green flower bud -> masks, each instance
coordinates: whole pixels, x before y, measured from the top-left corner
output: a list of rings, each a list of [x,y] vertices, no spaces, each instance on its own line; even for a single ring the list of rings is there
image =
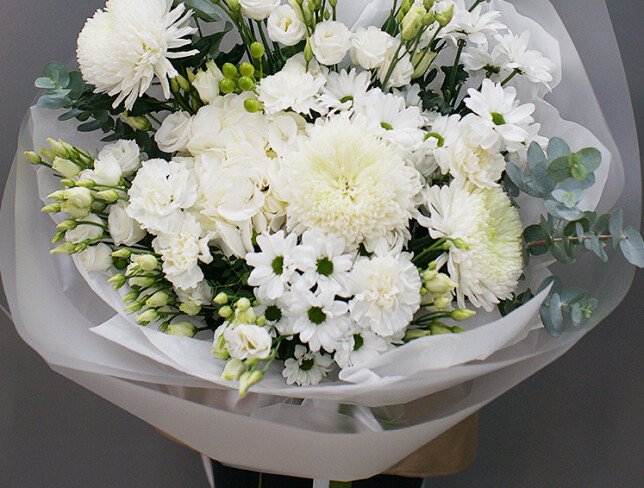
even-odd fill
[[[126,276],[123,274],[118,274],[111,277],[108,281],[108,283],[112,284],[113,288],[117,290],[124,286],[126,282]]]
[[[76,253],[76,245],[72,243],[68,242],[67,242],[63,244],[50,251],[50,254],[54,255],[57,254],[61,254],[70,255]]]
[[[423,25],[423,19],[426,13],[424,7],[418,6],[413,6],[403,19],[401,26],[402,39],[405,41],[409,41],[415,39]]]
[[[170,80],[170,88],[173,93],[178,93],[180,89],[180,87],[178,81],[174,78]]]
[[[125,248],[121,248],[113,252],[112,255],[113,258],[125,259],[129,259],[132,254],[130,250]]]
[[[305,60],[307,64],[311,62],[314,58],[314,54],[312,48],[311,40],[310,37],[307,37],[306,44],[304,50],[304,54]]]
[[[199,314],[201,310],[201,306],[197,304],[193,301],[192,300],[188,300],[180,305],[179,308],[182,312],[189,316],[195,316]]]
[[[144,305],[143,303],[138,301],[134,301],[124,308],[125,313],[134,313],[142,309]]]
[[[60,142],[62,141],[57,141],[50,137],[47,140],[54,154],[59,157],[66,158],[70,157],[71,155],[67,150],[65,146]]]
[[[449,329],[451,329],[452,333],[461,333],[466,332],[461,327],[457,326],[453,326]]]
[[[189,322],[185,321],[184,322],[174,323],[169,325],[166,332],[169,335],[174,336],[193,337],[196,333],[196,329],[195,325]]]
[[[444,309],[450,306],[453,300],[453,298],[450,294],[446,294],[444,295],[440,295],[434,298],[434,306],[438,309]]]
[[[327,21],[331,19],[331,12],[329,10],[325,10],[324,13],[324,19]]]
[[[242,374],[239,380],[239,392],[241,398],[245,397],[251,387],[260,382],[263,378],[263,373],[260,371],[254,371],[250,372],[246,372]]]
[[[63,185],[70,188],[76,186],[76,184],[72,179],[66,178],[64,178],[60,180]]]
[[[237,301],[235,305],[237,309],[243,312],[249,310],[251,307],[251,303],[249,299],[247,298],[242,298]]]
[[[53,245],[54,244],[57,244],[64,241],[65,239],[66,231],[60,231],[55,234],[51,241]]]
[[[435,278],[426,282],[425,286],[430,292],[434,294],[441,295],[450,293],[458,284],[451,280],[449,276],[443,273],[438,273]]]
[[[240,5],[239,0],[226,0],[226,2],[231,10],[234,12],[238,12],[241,10],[241,6]]]
[[[236,359],[231,359],[226,365],[222,373],[221,378],[227,381],[235,381],[239,379],[242,374],[246,372],[247,368],[243,361]]]
[[[41,148],[39,152],[44,158],[53,161],[57,156],[54,152],[45,148]]]
[[[252,91],[255,85],[254,81],[250,78],[245,76],[243,76],[239,78],[238,83],[239,87],[244,91]]]
[[[141,270],[148,272],[156,269],[158,265],[158,259],[154,256],[150,254],[139,254],[134,258],[134,262],[138,265]]]
[[[450,329],[443,325],[435,324],[434,324],[430,326],[431,334],[432,335],[436,335],[451,334],[452,332]]]
[[[231,307],[229,306],[224,306],[218,311],[218,315],[222,318],[226,319],[233,315],[233,311]]]
[[[78,223],[74,220],[69,219],[62,222],[56,226],[59,229],[65,230],[66,231],[75,229],[78,225]]]
[[[456,309],[451,312],[450,317],[451,318],[456,321],[463,321],[468,319],[477,314],[476,313],[476,312],[471,310],[465,309]]]
[[[469,250],[470,248],[469,244],[468,244],[463,240],[460,238],[458,238],[454,240],[453,243],[458,249]]]
[[[123,112],[119,116],[122,121],[133,129],[145,132],[149,131],[152,127],[151,122],[144,116],[139,116],[133,117],[127,115],[127,112]]]
[[[260,327],[262,327],[266,325],[267,321],[266,317],[263,315],[262,315],[255,320],[255,324]]]
[[[229,299],[228,295],[224,292],[219,292],[215,297],[213,301],[214,304],[220,305],[224,305],[228,303]]]
[[[153,321],[157,319],[159,315],[157,311],[152,309],[148,309],[143,312],[136,317],[136,322],[141,325],[146,325]]]
[[[250,51],[252,58],[260,60],[264,55],[265,53],[265,49],[264,47],[261,43],[257,42],[253,42],[250,47]]]
[[[433,6],[436,0],[424,0],[423,5],[424,3],[424,7],[428,10],[430,10]]]
[[[233,64],[229,63],[225,63],[222,67],[222,72],[227,79],[231,79],[232,80],[236,78],[238,74],[238,70],[237,69]]]
[[[252,78],[254,78],[253,77],[255,73],[255,69],[254,67],[251,63],[245,62],[240,65],[239,70],[240,74],[245,77]]]
[[[230,359],[230,354],[226,348],[225,339],[222,333],[217,338],[210,352],[219,359],[224,361]]]
[[[127,303],[131,302],[137,299],[139,295],[139,292],[133,290],[124,296],[123,300],[126,304]]]
[[[93,198],[91,193],[89,189],[81,187],[74,187],[63,190],[62,198],[71,204],[80,207],[89,207],[93,202]]]
[[[93,189],[96,185],[97,184],[93,181],[89,180],[85,180],[77,182],[76,181],[76,186],[79,187],[89,189]]]
[[[408,13],[410,9],[412,4],[411,0],[403,0],[400,9],[404,14],[407,14]]]
[[[95,194],[95,199],[109,203],[116,203],[119,199],[119,193],[115,190],[112,189],[108,190],[100,191]]]
[[[251,307],[247,310],[243,311],[238,311],[235,317],[235,323],[251,324],[255,324],[257,317],[255,312]]]
[[[190,84],[187,79],[180,74],[178,74],[175,78],[180,88],[185,91],[189,91],[190,89]]]
[[[25,150],[24,155],[32,164],[39,164],[43,162],[42,158],[36,152],[32,151],[26,151]]]
[[[158,308],[166,306],[170,302],[170,298],[169,294],[163,291],[158,291],[149,297],[146,301],[146,306],[150,308]]]
[[[58,190],[51,193],[47,196],[48,199],[63,200],[65,200],[65,190]]]
[[[75,252],[78,253],[85,251],[89,246],[89,243],[87,242],[82,242],[75,245]]]
[[[330,3],[331,7],[335,8],[337,5],[338,0],[329,0],[329,5]]]
[[[454,4],[451,4],[448,9],[440,13],[434,13],[434,17],[441,27],[447,26],[451,21],[453,17],[454,11]]]
[[[187,68],[186,73],[187,79],[190,84],[191,84],[194,82],[195,78],[195,74],[193,70],[189,68]]]
[[[430,12],[428,12],[423,16],[422,23],[424,27],[428,27],[432,24],[433,24],[435,20],[434,18],[434,14]]]
[[[134,277],[129,279],[130,285],[133,286],[137,286],[142,288],[146,288],[154,285],[157,283],[157,279],[152,277]]]
[[[250,113],[254,113],[259,112],[264,108],[263,104],[258,100],[254,98],[249,98],[244,101],[244,106],[246,110]]]
[[[61,204],[59,203],[53,203],[55,204],[51,204],[44,206],[41,210],[42,212],[47,213],[57,213],[61,212]]]
[[[412,79],[418,78],[424,75],[435,58],[437,54],[428,49],[427,48],[426,52],[421,50],[416,52],[412,57],[412,63],[415,67],[414,71],[412,75]]]
[[[404,339],[405,341],[409,341],[417,339],[431,335],[431,332],[427,330],[421,329],[408,329],[405,333]]]
[[[429,282],[433,280],[437,277],[438,273],[435,269],[426,269],[421,275],[423,282]]]
[[[219,86],[221,93],[225,94],[229,94],[234,92],[236,87],[235,83],[232,79],[225,78],[224,79],[220,81]]]

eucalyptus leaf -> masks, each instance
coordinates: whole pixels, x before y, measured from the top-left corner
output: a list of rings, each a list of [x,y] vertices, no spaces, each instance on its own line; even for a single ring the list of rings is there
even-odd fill
[[[622,237],[624,229],[623,226],[623,211],[620,209],[616,209],[611,215],[609,223],[609,231],[612,238],[614,248],[618,247]]]
[[[47,77],[41,77],[36,79],[34,84],[36,88],[43,89],[56,89],[57,86],[55,82],[51,79]]]
[[[625,258],[631,263],[640,268],[644,267],[644,242],[640,233],[633,227],[627,227],[623,232],[623,238],[619,244],[621,250]]]
[[[579,155],[581,163],[588,173],[592,173],[600,167],[602,159],[601,153],[598,149],[594,148],[585,148],[580,150],[577,154]]]
[[[571,153],[571,149],[567,143],[561,139],[555,137],[550,140],[547,150],[548,159],[552,161],[558,158],[569,155]]]
[[[174,0],[174,5],[176,6],[183,3],[189,9],[193,10],[195,17],[206,22],[212,22],[220,20],[221,16],[215,4],[210,0]]]
[[[562,156],[555,159],[549,164],[548,169],[548,175],[556,182],[562,182],[571,177],[572,176],[571,172],[570,161],[568,156]]]

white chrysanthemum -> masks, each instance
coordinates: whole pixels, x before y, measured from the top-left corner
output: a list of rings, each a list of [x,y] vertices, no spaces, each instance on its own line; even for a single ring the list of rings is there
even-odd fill
[[[287,206],[287,222],[289,228],[299,233],[309,229],[315,229],[344,238],[348,246],[355,247],[362,242],[368,246],[383,237],[392,242],[408,237],[408,222],[414,213],[416,197],[420,189],[420,176],[415,169],[405,164],[399,149],[383,141],[365,125],[337,117],[327,123],[312,127],[310,138],[302,141],[298,151],[291,152],[284,160],[283,171],[289,185],[284,190]]]
[[[182,2],[172,10],[172,0],[109,0],[104,10],[99,10],[86,24],[79,36],[77,53],[79,65],[85,81],[95,86],[97,90],[113,96],[118,95],[114,103],[114,107],[125,101],[125,107],[130,110],[138,97],[147,91],[155,77],[159,80],[166,97],[170,97],[169,80],[176,76],[177,72],[170,62],[171,58],[182,58],[196,53],[196,51],[172,51],[191,43],[186,37],[197,31],[189,25],[191,14]]]
[[[450,186],[430,187],[425,191],[426,207],[430,217],[420,217],[418,222],[429,228],[430,235],[437,239],[448,237],[454,239],[460,238],[466,243],[465,247],[452,246],[446,256],[449,274],[457,284],[457,299],[460,307],[465,307],[465,297],[475,306],[490,311],[500,300],[510,298],[523,271],[522,242],[522,225],[517,211],[512,205],[509,198],[500,188],[484,189],[473,189],[453,182]]]
[[[375,358],[388,351],[389,347],[387,340],[375,334],[368,330],[361,330],[352,334],[345,340],[340,345],[334,356],[336,363],[342,368],[354,367],[359,366],[370,360]]]
[[[505,25],[497,20],[502,14],[498,11],[491,10],[483,13],[483,5],[477,6],[474,10],[470,11],[462,0],[458,0],[456,6],[452,20],[441,33],[440,37],[444,37],[450,39],[455,42],[462,39],[478,44],[484,44],[487,40],[487,36],[496,34],[500,30],[506,29]]]
[[[246,260],[249,265],[254,268],[248,279],[248,285],[259,287],[258,293],[265,295],[268,299],[273,300],[280,298],[284,293],[287,284],[295,270],[294,261],[294,250],[297,243],[297,236],[293,234],[286,235],[282,230],[272,235],[261,235],[257,237],[257,242],[262,252],[247,254]]]
[[[361,258],[355,264],[349,279],[349,290],[354,296],[349,305],[352,319],[358,323],[361,327],[369,329],[381,337],[389,337],[406,329],[420,305],[420,289],[422,285],[418,270],[411,261],[411,256],[407,253],[397,254],[380,252],[370,258]]]
[[[516,69],[529,80],[534,83],[550,83],[553,79],[552,73],[555,68],[555,64],[538,51],[529,49],[530,35],[529,31],[525,31],[519,37],[511,33],[504,35],[497,35],[495,38],[498,43],[494,48],[492,52],[492,56],[497,64],[508,70],[512,70]]]
[[[332,370],[331,366],[333,362],[330,356],[316,352],[307,351],[306,347],[297,344],[294,354],[294,358],[287,359],[284,364],[285,368],[282,373],[288,385],[296,384],[302,386],[316,385]]]
[[[355,68],[348,72],[343,69],[340,73],[334,72],[330,72],[327,77],[327,82],[320,97],[321,104],[330,111],[351,111],[355,106],[363,104],[371,82],[369,71],[358,72]]]

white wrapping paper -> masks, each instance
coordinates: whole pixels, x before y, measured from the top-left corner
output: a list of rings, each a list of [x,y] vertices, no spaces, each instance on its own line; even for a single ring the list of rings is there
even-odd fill
[[[541,296],[507,318],[484,315],[463,334],[431,337],[408,344],[360,368],[345,371],[340,380],[308,388],[286,387],[277,368],[243,400],[218,378],[222,365],[211,357],[209,342],[171,337],[133,324],[130,318],[121,314],[120,298],[105,283],[105,276],[89,276],[77,270],[71,258],[48,255],[53,224],[49,216],[40,213],[41,202],[35,196],[48,194],[52,180],[43,170],[37,173],[21,158],[22,151],[43,145],[47,136],[60,137],[92,150],[100,146],[95,135],[78,134],[72,125],[58,124],[54,113],[32,109],[22,128],[18,151],[5,193],[0,216],[0,267],[14,322],[21,336],[57,371],[207,455],[228,464],[256,470],[323,479],[358,479],[382,472],[564,353],[622,299],[634,274],[623,260],[615,259],[610,274],[598,267],[579,266],[558,271],[569,282],[581,281],[600,300],[600,308],[589,325],[557,339],[548,337],[536,317]],[[621,195],[626,175],[639,181],[637,161],[630,158],[626,167],[609,131],[576,50],[550,2],[546,0],[517,0],[512,3],[493,0],[494,7],[505,11],[505,20],[517,33],[528,23],[539,48],[564,67],[561,82],[546,98],[569,118],[590,128],[592,133],[575,123],[562,121],[556,109],[541,101],[538,106],[546,135],[561,135],[575,147],[600,146],[606,163],[598,174],[598,190],[585,201],[586,208],[604,208],[626,198],[639,209],[639,187],[630,185],[631,195]],[[354,19],[365,26],[386,15],[390,0],[345,2],[343,19]],[[542,266],[533,270],[535,283],[547,270]],[[338,411],[338,403],[354,404],[349,413]],[[626,110],[623,124],[633,126],[632,118]],[[268,449],[266,439],[281,439]],[[532,18],[525,20],[513,10]]]

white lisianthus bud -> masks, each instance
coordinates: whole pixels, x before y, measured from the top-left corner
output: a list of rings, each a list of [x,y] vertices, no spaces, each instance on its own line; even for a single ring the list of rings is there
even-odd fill
[[[471,310],[465,309],[456,309],[451,312],[450,317],[454,320],[459,321],[463,321],[468,319],[477,314],[476,313],[476,312]]]
[[[249,310],[251,306],[251,301],[247,298],[240,298],[236,303],[236,308],[241,311],[243,312]]]
[[[193,301],[191,300],[190,300],[183,303],[179,306],[179,309],[184,313],[189,316],[195,316],[199,314],[201,310],[201,306],[200,306]]]
[[[182,152],[186,151],[186,147],[190,139],[191,128],[193,119],[187,112],[180,111],[171,114],[165,119],[155,135],[155,139],[161,151],[168,153]]]
[[[240,397],[244,397],[252,386],[260,382],[263,378],[263,373],[260,371],[254,371],[250,372],[246,372],[242,374],[239,380],[239,391]]]
[[[422,50],[417,51],[412,58],[412,63],[415,67],[414,74],[413,72],[412,79],[419,78],[425,74],[431,63],[435,58],[437,54],[428,49],[424,51]]]
[[[128,215],[126,211],[127,206],[126,202],[121,201],[110,207],[108,221],[108,227],[109,233],[117,246],[123,245],[130,246],[135,244],[145,237],[146,233],[137,222]]]
[[[105,224],[101,218],[93,214],[90,214],[82,220],[90,223],[86,224],[82,224],[78,225],[73,229],[66,231],[66,240],[73,243],[80,243],[87,240],[95,239],[103,235],[104,230],[102,226]]]
[[[352,38],[352,46],[351,53],[352,61],[364,68],[370,70],[380,67],[383,63],[388,52],[395,44],[395,39],[389,34],[374,26],[358,29]]]
[[[99,243],[98,245],[89,247],[78,254],[81,263],[88,272],[104,272],[110,269],[112,265],[112,249],[107,245],[103,243]]]
[[[401,35],[403,40],[409,41],[415,38],[418,34],[423,24],[423,18],[427,12],[423,6],[414,5],[405,16],[403,19],[401,27]]]
[[[228,303],[229,299],[228,295],[224,292],[219,292],[215,297],[213,301],[215,304],[220,305],[224,305]]]
[[[100,191],[95,194],[95,199],[109,203],[116,203],[119,199],[119,193],[115,190],[112,189]]]
[[[239,0],[239,4],[241,8],[242,13],[251,19],[259,21],[263,20],[269,17],[270,13],[275,9],[280,6],[280,0]]]
[[[125,275],[121,274],[117,274],[112,277],[112,278],[108,279],[108,283],[110,283],[115,289],[119,289],[123,286],[125,285],[127,279],[126,279]]]
[[[52,166],[53,170],[59,173],[67,178],[72,178],[76,176],[81,172],[82,168],[73,162],[68,159],[57,157],[53,160]]]
[[[397,45],[391,48],[386,54],[384,63],[380,67],[378,71],[378,75],[380,82],[384,84],[388,74],[390,75],[385,88],[388,89],[394,87],[401,87],[410,83],[414,71],[414,67],[411,61],[409,54],[407,53],[397,62],[393,70],[389,74],[390,67],[395,58],[397,49]]]
[[[148,254],[142,254],[135,257],[134,261],[139,267],[143,271],[147,272],[155,270],[158,265],[158,260],[155,256]]]
[[[234,381],[238,380],[247,368],[243,361],[236,359],[231,359],[226,365],[222,373],[221,378],[227,381]]]
[[[158,291],[149,297],[146,301],[146,306],[150,308],[158,308],[166,306],[169,303],[170,297],[166,292],[162,291]]]
[[[50,254],[54,255],[57,254],[65,254],[70,255],[76,253],[76,245],[70,242],[67,242],[55,248],[50,251]]]
[[[211,60],[206,64],[207,70],[205,71],[200,70],[195,76],[195,78],[192,84],[197,91],[202,101],[208,104],[212,103],[220,94],[219,84],[224,79],[224,75],[213,60]]]
[[[425,286],[430,292],[434,294],[441,295],[450,293],[454,290],[457,285],[458,284],[451,280],[449,276],[443,273],[439,273],[433,279],[426,282]]]
[[[335,21],[326,21],[316,25],[315,31],[311,38],[311,47],[316,58],[321,64],[329,66],[337,64],[341,62],[349,51],[351,47],[351,34],[349,29],[345,24]]]
[[[286,46],[294,46],[304,38],[306,34],[306,25],[301,21],[296,12],[293,8],[287,5],[282,5],[271,12],[268,22],[268,34],[271,40],[282,44]]]
[[[90,209],[93,202],[93,198],[90,190],[82,187],[73,187],[75,188],[70,188],[63,191],[63,196],[64,200],[61,205],[61,210],[69,214],[73,217],[80,218],[87,216],[90,212]]]
[[[213,346],[211,350],[212,354],[218,358],[218,359],[226,361],[226,360],[230,359],[230,355],[226,347],[226,342],[224,337],[224,333],[229,326],[230,325],[226,323],[218,328],[215,332],[213,343]]]
[[[175,323],[169,325],[166,333],[173,336],[194,337],[196,332],[196,328],[193,323],[187,322],[181,322]]]
[[[111,159],[115,160],[121,169],[123,176],[129,176],[138,170],[141,165],[140,156],[140,150],[135,141],[129,140],[120,140],[104,147],[99,154],[97,159],[100,160]]]
[[[148,309],[143,312],[136,317],[136,321],[137,323],[142,325],[146,325],[153,321],[157,319],[159,315],[157,311],[152,309]]]
[[[271,355],[272,342],[272,338],[266,329],[255,325],[247,324],[242,324],[235,327],[229,327],[224,332],[224,336],[226,343],[226,347],[231,357],[242,360],[255,359],[265,360]]]
[[[438,309],[444,309],[450,306],[453,300],[453,298],[451,294],[447,294],[443,295],[440,295],[434,298],[434,306]]]
[[[122,121],[133,129],[145,132],[149,131],[152,127],[151,122],[144,116],[128,116],[128,112],[122,112],[119,117]]]

